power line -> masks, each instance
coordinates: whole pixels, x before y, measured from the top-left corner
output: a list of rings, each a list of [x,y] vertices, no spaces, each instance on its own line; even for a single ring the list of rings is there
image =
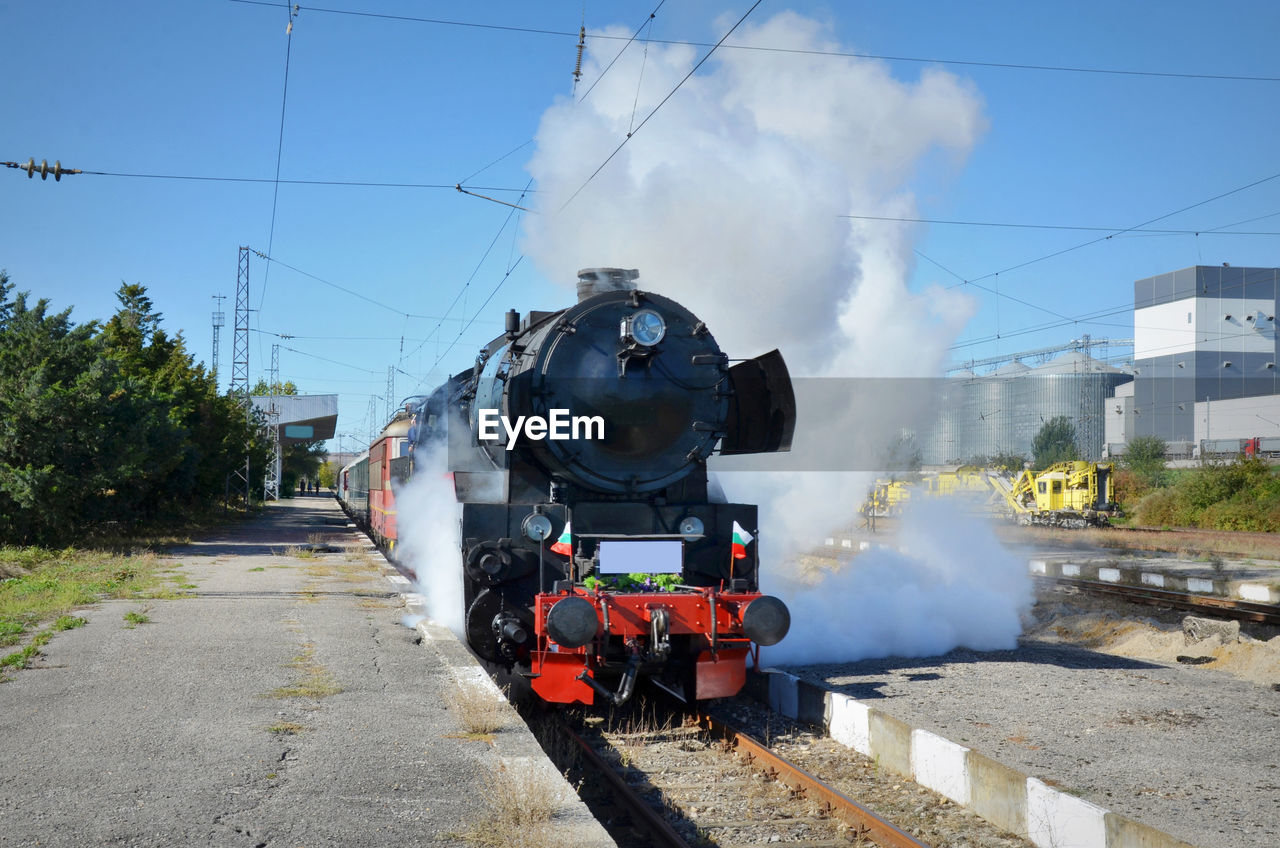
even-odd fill
[[[601,72],[579,99],[579,102],[585,101],[595,87],[600,82],[626,50],[646,27],[649,26],[667,0],[661,0],[645,20],[626,41],[606,67]]]
[[[658,14],[658,10],[662,8],[663,4],[667,4],[667,0],[661,0],[663,1],[656,6],[654,6],[654,11],[649,13],[649,17],[645,18],[645,22],[640,24],[627,40],[626,44],[622,45],[622,49],[614,56],[600,73],[591,84],[585,92],[582,92],[582,96],[578,98],[580,103],[586,99],[605,76],[613,66],[613,65],[617,60],[622,58],[622,54],[626,53],[627,47],[631,47],[631,42],[636,40],[636,36],[639,36],[641,32],[644,32],[644,28],[649,25]],[[531,145],[535,141],[530,138],[529,139],[521,143],[501,156],[499,156],[483,168],[472,174],[468,177],[459,181],[457,187],[461,189],[462,183],[468,182],[468,179],[472,179],[492,168],[504,159],[527,146]],[[480,191],[486,191],[485,188],[481,188],[473,186],[471,188],[479,188]],[[573,85],[577,86],[577,80]],[[579,61],[581,61],[581,57],[580,55]]]
[[[1139,230],[1151,224],[1274,180],[1280,177],[1280,172],[1192,204],[1123,229],[1013,265],[949,287],[953,288],[962,285],[996,277],[1001,274],[1026,267],[1112,238],[1126,233]]]
[[[746,19],[760,4],[763,0],[757,0],[748,10],[694,66],[676,85],[648,114],[634,129],[628,132],[622,141],[604,161],[562,205],[560,211],[569,205],[581,192],[609,163],[634,135],[640,131],[643,127],[703,64],[715,53],[717,49]]]
[[[318,360],[374,375],[378,374],[379,372],[357,366],[351,364],[310,353],[285,346],[282,348],[297,354]]]
[[[445,312],[445,316],[449,315],[465,294],[499,239],[511,221],[517,210],[523,208],[513,204],[502,224],[477,263],[471,274],[461,288]],[[416,348],[407,355],[401,355],[398,364],[403,364],[406,358],[413,356],[429,341],[437,335],[445,318],[440,318],[437,324],[419,344]],[[474,318],[460,331],[459,336],[474,322]],[[528,185],[532,184],[531,178]]]
[[[443,321],[448,319],[441,317],[407,312],[403,310],[382,302],[356,291],[289,264],[254,249],[253,253],[269,263],[277,264],[294,272],[381,308],[408,319],[438,320]]]
[[[298,12],[298,5],[288,7],[289,20],[286,31],[286,56],[278,139],[277,158],[275,172],[271,219],[268,244],[268,254],[272,252],[278,201],[279,180],[282,159],[283,137],[285,122],[293,24]],[[259,304],[260,311],[265,300],[265,294],[269,278],[270,264],[268,264],[264,277]]]
[[[1219,74],[1106,68],[1062,65],[1049,65],[882,54],[734,44],[727,44],[724,49],[772,53],[847,58],[1014,70],[1157,78],[1260,82],[1280,82],[1280,77],[1237,74]],[[579,32],[516,26],[324,8],[308,6],[308,12],[374,18],[395,21],[559,37],[577,38]],[[706,48],[713,46],[705,42],[672,39],[656,40],[652,43]],[[229,0],[246,5],[281,6],[288,4],[266,0]],[[595,39],[626,40],[623,36],[594,35]]]
[[[404,183],[361,181],[282,179],[176,174],[157,174],[130,172],[113,172],[84,170],[76,173],[123,178],[216,182],[293,185],[427,189],[444,190],[456,190],[457,183]],[[525,189],[497,186],[471,186],[475,190],[496,192],[535,193],[537,189]]]
[[[1236,226],[1243,222],[1202,229],[1152,229],[1140,227],[1123,228],[1111,227],[1039,224],[908,217],[861,215],[848,214],[837,217],[850,219],[902,223],[913,223],[1002,228],[1080,231],[1096,231],[1114,233],[1140,233],[1170,235],[1200,235],[1204,234],[1266,236],[1280,236],[1280,231],[1224,231],[1226,227]],[[1280,213],[1272,213],[1249,220],[1260,220]]]

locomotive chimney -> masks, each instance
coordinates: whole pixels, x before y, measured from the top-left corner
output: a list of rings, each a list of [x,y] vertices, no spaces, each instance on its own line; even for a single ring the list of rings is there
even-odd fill
[[[637,269],[602,268],[589,268],[578,271],[577,297],[579,302],[598,294],[613,291],[631,291],[637,288],[636,281],[640,275]]]

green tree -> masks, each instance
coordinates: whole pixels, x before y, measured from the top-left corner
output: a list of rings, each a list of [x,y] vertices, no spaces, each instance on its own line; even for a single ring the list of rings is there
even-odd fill
[[[1079,458],[1075,442],[1076,438],[1075,428],[1066,416],[1057,416],[1045,422],[1033,440],[1033,464],[1036,469],[1042,470],[1056,463],[1074,460]]]
[[[1002,470],[1017,473],[1022,471],[1027,461],[1025,455],[1009,452],[1004,452],[989,456],[974,456],[964,462],[965,465]]]
[[[15,294],[7,276],[0,271],[0,541],[55,544],[80,536],[109,521],[114,529],[221,500],[228,474],[249,455],[259,491],[266,454],[265,445],[235,399],[217,395],[213,380],[192,359],[180,334],[171,338],[161,328],[161,318],[141,285],[123,284],[117,294],[121,307],[106,323],[72,324],[69,310],[52,315],[45,299],[30,305],[28,293]]]
[[[919,472],[922,467],[922,454],[913,431],[902,430],[893,443],[889,445],[882,460],[883,470],[893,473],[912,473]]]
[[[334,488],[339,470],[337,463],[326,460],[320,467],[317,474],[317,482],[322,488],[329,489]]]
[[[0,270],[0,538],[19,543],[51,541],[64,536],[71,518],[93,519],[92,501],[112,484],[105,423],[101,411],[115,392],[110,368],[101,359],[95,324],[76,326],[70,320],[70,309],[51,315],[47,299],[29,305],[29,293],[14,293],[7,274]]]
[[[1156,435],[1138,436],[1129,442],[1122,461],[1124,466],[1135,473],[1147,487],[1153,487],[1160,484],[1166,467],[1165,455],[1167,447],[1165,440]]]
[[[264,378],[260,378],[250,391],[250,396],[259,397],[268,396],[272,394],[272,384],[269,384]],[[293,396],[298,394],[296,384],[291,381],[285,381],[283,382],[277,382],[273,385],[276,389],[275,394]]]
[[[309,482],[316,482],[321,475],[321,470],[327,455],[323,440],[310,440],[285,446],[282,450],[281,494],[293,494],[299,481],[305,479]]]

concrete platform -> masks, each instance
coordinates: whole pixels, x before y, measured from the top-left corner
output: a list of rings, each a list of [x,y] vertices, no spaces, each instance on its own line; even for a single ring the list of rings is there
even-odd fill
[[[478,824],[491,818],[496,775],[520,770],[550,784],[556,810],[548,829],[553,841],[584,846],[614,845],[548,760],[515,714],[488,739],[469,736],[451,697],[465,678],[496,690],[448,631],[427,626],[431,639],[403,624],[407,586],[389,581],[390,570],[329,498],[312,497],[272,504],[259,518],[165,556],[196,586],[188,599],[107,602],[82,612],[89,625],[55,635],[34,665],[0,687],[0,845],[400,846],[423,843],[465,845]],[[347,549],[303,559],[289,550],[318,532]],[[143,611],[150,621],[128,628],[124,614]]]
[[[1028,560],[1028,570],[1033,575],[1082,579],[1167,590],[1272,605],[1280,604],[1280,563],[1225,559],[1209,562],[1170,557],[1132,555],[1120,556],[1088,556],[1061,554],[1034,557]]]

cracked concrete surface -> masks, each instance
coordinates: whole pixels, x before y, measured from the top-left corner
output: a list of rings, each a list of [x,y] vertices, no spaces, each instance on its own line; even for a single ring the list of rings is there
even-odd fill
[[[270,507],[260,519],[169,555],[197,586],[191,599],[148,601],[150,622],[126,630],[122,615],[140,602],[111,601],[84,611],[88,626],[56,635],[34,666],[0,687],[0,845],[395,846],[423,842],[463,845],[474,817],[485,815],[479,793],[500,759],[490,743],[467,740],[444,695],[455,682],[414,630],[400,626],[403,604],[381,575],[382,557],[334,553],[306,560],[283,552],[320,532],[339,543],[363,543],[329,498],[302,498]]]

